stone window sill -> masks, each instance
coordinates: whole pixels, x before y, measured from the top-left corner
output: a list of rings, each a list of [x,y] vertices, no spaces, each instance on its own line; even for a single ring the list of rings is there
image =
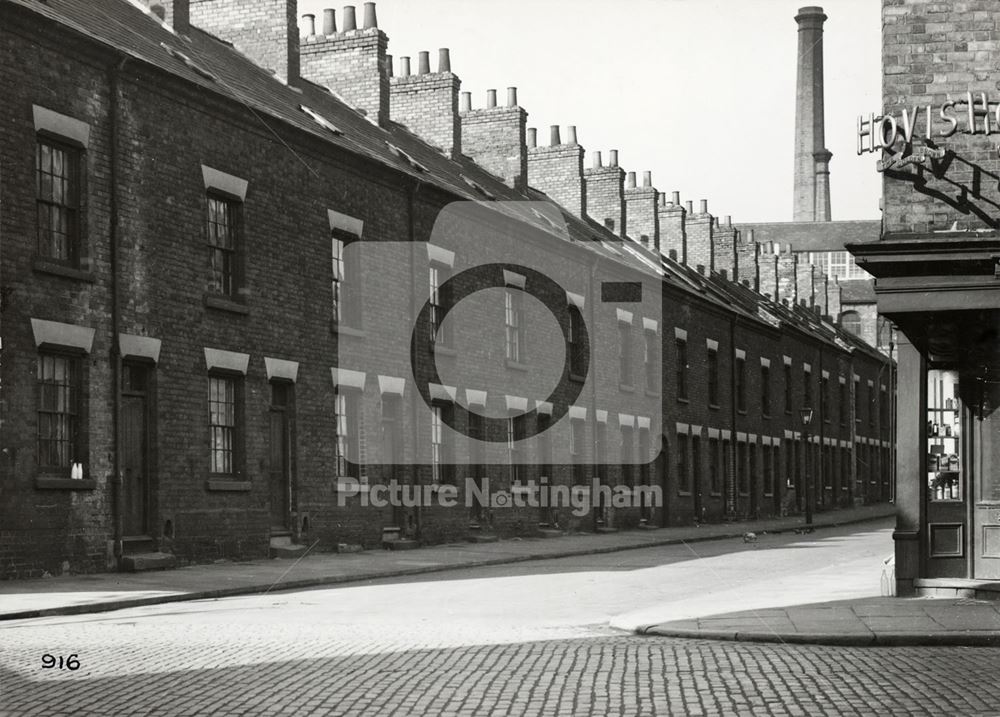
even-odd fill
[[[635,389],[633,385],[624,383],[619,383],[619,391],[629,393],[634,393]]]
[[[229,492],[249,492],[251,489],[251,482],[231,479],[210,479],[206,480],[206,490],[210,491]]]
[[[519,371],[526,372],[530,370],[529,366],[521,362],[509,359],[505,359],[505,366],[510,369]]]
[[[660,396],[660,395],[659,391],[647,388],[646,390],[645,388],[645,394],[648,398],[649,397],[655,398]]]
[[[249,314],[249,310],[247,306],[224,296],[209,294],[204,294],[204,304],[207,308],[219,310],[241,315],[245,315]]]
[[[93,283],[95,280],[93,272],[64,264],[53,260],[42,257],[34,257],[32,267],[35,272],[44,273],[89,283]]]
[[[433,344],[433,351],[436,356],[454,357],[458,355],[458,351],[450,346],[439,344]]]
[[[76,479],[53,477],[39,476],[35,478],[35,488],[43,490],[92,490],[96,489],[96,481],[92,479]]]

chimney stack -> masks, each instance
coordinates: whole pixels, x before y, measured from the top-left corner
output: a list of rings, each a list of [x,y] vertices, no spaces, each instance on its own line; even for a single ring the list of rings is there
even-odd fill
[[[777,292],[779,301],[792,305],[798,304],[798,295],[797,290],[798,282],[797,278],[798,270],[797,263],[798,255],[792,252],[790,246],[776,253]]]
[[[471,105],[463,108],[461,115],[462,150],[482,166],[505,181],[509,185],[522,191],[527,188],[528,164],[528,146],[535,146],[537,138],[527,136],[526,129],[527,112],[517,104],[517,88],[508,87],[506,107],[497,107],[497,93],[495,89],[487,90],[486,108],[472,110]]]
[[[188,22],[231,44],[257,65],[272,72],[284,82],[294,86],[300,76],[300,39],[298,25],[297,0],[262,0],[253,6],[253,22],[234,22],[234,18],[241,18],[247,15],[247,0],[173,0],[170,5],[176,31],[179,18],[183,23],[184,5],[189,9]]]
[[[716,221],[713,230],[713,256],[715,264],[715,271],[724,272],[734,280],[738,280],[737,257],[737,233],[731,222],[731,218],[727,215],[722,223]]]
[[[679,191],[673,191],[671,201],[660,206],[658,211],[659,217],[661,254],[670,257],[683,264],[687,264],[687,246],[685,222],[687,213],[681,203]]]
[[[803,306],[811,310],[815,303],[815,285],[814,266],[803,257],[798,262],[796,274],[796,290],[798,303]]]
[[[759,281],[758,292],[767,296],[773,301],[779,301],[777,257],[770,242],[757,245]]]
[[[594,221],[606,227],[620,237],[626,236],[626,214],[624,189],[625,173],[618,165],[618,150],[610,150],[608,165],[603,165],[598,154],[592,168],[585,170],[585,178],[587,205],[587,213]]]
[[[636,186],[636,176],[634,172],[628,172],[629,182],[624,194],[626,210],[626,223],[630,234],[635,238],[640,240],[647,249],[658,252],[660,248],[660,233],[658,203],[658,192],[652,185],[651,172],[646,170],[643,174],[642,187]],[[643,242],[642,237],[647,237]]]
[[[574,139],[572,143],[562,144],[559,125],[553,125],[550,129],[550,146],[528,148],[528,182],[531,186],[544,192],[553,200],[576,216],[581,217],[586,214],[587,202],[584,186],[583,157],[584,149],[575,142],[575,127],[568,128],[566,137]]]
[[[707,200],[701,199],[699,212],[695,214],[687,214],[685,227],[687,240],[688,265],[703,265],[709,272],[717,270],[714,258],[714,247],[715,219],[708,211],[708,205]]]
[[[373,3],[365,5],[365,29],[357,30],[354,6],[344,6],[342,13],[342,30],[338,33],[333,9],[325,9],[323,13],[323,35],[308,39],[301,46],[301,65],[303,77],[334,91],[380,126],[386,126],[389,119],[389,88],[391,69],[387,48],[388,38],[377,26]],[[401,73],[409,74],[409,58],[400,58]]]
[[[737,229],[736,245],[737,263],[737,278],[741,283],[747,281],[752,289],[758,292],[760,284],[760,269],[758,261],[758,247],[754,235],[754,229]]]
[[[149,7],[150,11],[179,34],[184,34],[190,31],[190,0],[143,0]]]
[[[414,133],[430,144],[440,148],[447,156],[456,157],[462,153],[461,116],[457,107],[461,81],[451,70],[450,53],[446,47],[439,50],[438,72],[431,73],[429,52],[421,51],[418,56],[418,70],[416,75],[390,78],[390,110],[392,119],[406,126]]]
[[[829,162],[832,155],[825,147],[823,56],[823,25],[827,17],[820,6],[801,7],[795,18],[798,25],[798,54],[796,104],[793,221],[830,221],[829,175]]]

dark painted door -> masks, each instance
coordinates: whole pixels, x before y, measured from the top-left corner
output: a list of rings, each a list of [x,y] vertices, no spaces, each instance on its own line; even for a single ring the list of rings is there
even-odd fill
[[[291,489],[290,474],[290,428],[286,403],[274,401],[269,413],[269,484],[271,523],[272,529],[287,530],[289,526],[290,494]]]
[[[149,447],[147,401],[147,392],[149,372],[146,366],[124,363],[122,369],[122,397],[120,421],[122,444],[122,479],[123,527],[125,536],[141,536],[149,534]]]

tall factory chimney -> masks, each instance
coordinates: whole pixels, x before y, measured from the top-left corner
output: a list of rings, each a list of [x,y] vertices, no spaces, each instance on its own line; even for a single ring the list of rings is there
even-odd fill
[[[829,188],[829,162],[832,155],[825,147],[823,71],[823,24],[827,17],[820,6],[801,7],[795,18],[798,25],[798,58],[797,69],[793,221],[827,221],[831,220]]]

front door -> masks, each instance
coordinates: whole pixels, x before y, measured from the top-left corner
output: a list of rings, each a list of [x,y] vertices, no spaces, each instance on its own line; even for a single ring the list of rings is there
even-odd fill
[[[973,513],[974,577],[978,579],[1000,580],[1000,409],[1000,384],[986,384],[985,397],[979,400],[971,421],[973,428],[972,443],[974,454],[979,458],[973,463],[976,469]]]
[[[291,486],[291,467],[290,456],[291,430],[289,413],[290,409],[290,384],[276,382],[271,384],[272,392],[272,400],[269,412],[269,476],[270,514],[272,530],[284,531],[289,529]]]
[[[125,536],[143,536],[149,534],[149,473],[148,460],[149,450],[147,405],[148,367],[124,362],[122,373],[122,398],[120,422],[122,439],[123,517]]]

